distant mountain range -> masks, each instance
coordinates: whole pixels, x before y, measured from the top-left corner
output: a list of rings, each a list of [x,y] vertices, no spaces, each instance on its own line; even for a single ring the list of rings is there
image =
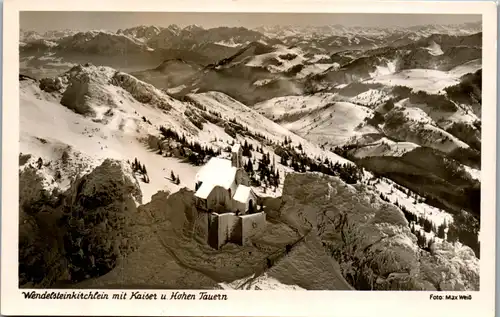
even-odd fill
[[[40,48],[45,43],[46,47],[55,50],[72,50],[78,52],[87,52],[110,53],[109,48],[112,44],[116,54],[124,50],[141,50],[145,51],[153,49],[189,49],[200,48],[203,52],[205,46],[210,45],[226,47],[240,47],[251,42],[261,41],[269,45],[279,44],[294,45],[311,45],[321,51],[337,47],[355,47],[366,46],[377,47],[383,45],[401,45],[427,37],[433,34],[468,35],[481,32],[481,23],[466,23],[459,25],[428,25],[405,28],[372,28],[346,27],[337,25],[318,27],[292,27],[288,26],[260,27],[253,30],[242,27],[221,27],[206,29],[196,25],[189,26],[182,28],[176,25],[171,25],[167,27],[147,26],[140,26],[124,29],[120,29],[115,32],[100,30],[81,32],[71,30],[49,31],[42,33],[31,31],[21,30],[20,39],[22,49]]]

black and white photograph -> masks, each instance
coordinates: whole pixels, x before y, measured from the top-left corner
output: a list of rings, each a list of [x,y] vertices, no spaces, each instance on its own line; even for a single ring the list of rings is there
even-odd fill
[[[496,168],[486,169],[482,160],[483,116],[496,113],[483,107],[484,26],[482,13],[422,13],[194,12],[72,11],[68,10],[20,11],[18,30],[18,91],[10,97],[18,99],[18,139],[16,157],[18,180],[5,186],[19,186],[16,229],[18,265],[16,278],[18,290],[176,290],[179,297],[187,290],[207,291],[202,299],[216,299],[211,291],[386,291],[427,291],[438,296],[454,292],[474,297],[482,290],[481,259],[485,252],[494,254],[493,242],[482,248],[484,237],[481,216],[494,224],[494,206],[486,206],[481,190],[482,178]]]

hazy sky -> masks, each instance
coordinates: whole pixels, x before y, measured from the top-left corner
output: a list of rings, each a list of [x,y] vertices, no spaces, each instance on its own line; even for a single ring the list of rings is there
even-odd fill
[[[122,28],[126,28],[141,25],[167,26],[171,24],[176,24],[181,27],[194,24],[207,28],[222,26],[241,26],[249,28],[254,28],[260,26],[285,25],[313,25],[317,26],[339,24],[347,26],[399,26],[403,27],[422,24],[455,24],[480,21],[481,15],[405,14],[327,14],[321,13],[315,14],[289,13],[198,13],[122,12],[85,12],[79,11],[59,12],[44,11],[40,12],[20,12],[20,25],[22,29],[31,30],[42,32],[49,30],[70,29],[83,31],[94,29],[103,29],[113,31]]]

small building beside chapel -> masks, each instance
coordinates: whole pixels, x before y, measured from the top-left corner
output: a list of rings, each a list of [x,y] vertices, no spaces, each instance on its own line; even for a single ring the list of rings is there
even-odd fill
[[[259,198],[250,186],[250,180],[243,167],[242,148],[240,144],[236,144],[232,147],[231,160],[217,157],[211,158],[200,170],[196,176],[195,184],[195,205],[201,212],[205,212],[210,245],[217,249],[227,242],[231,242],[244,245],[252,233],[265,223],[265,215],[262,211],[258,212],[257,207]]]
[[[200,170],[196,176],[195,198],[197,207],[210,212],[230,211],[239,214],[243,214],[255,210],[257,197],[251,188],[249,178],[243,167],[242,148],[238,144],[232,147],[231,160],[215,157],[211,158]]]

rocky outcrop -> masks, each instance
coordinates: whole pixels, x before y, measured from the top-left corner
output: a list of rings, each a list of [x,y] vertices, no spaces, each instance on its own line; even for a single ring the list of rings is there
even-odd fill
[[[111,83],[122,88],[133,96],[133,98],[140,102],[154,105],[158,107],[163,110],[167,111],[172,108],[165,99],[164,101],[165,96],[161,95],[155,87],[149,84],[147,84],[128,74],[120,72],[116,72],[111,79]]]
[[[81,75],[71,78],[68,86],[64,92],[61,99],[61,104],[79,114],[86,115],[95,115],[95,113],[91,106],[87,103],[91,93],[90,90],[90,81],[91,79],[89,75],[85,73],[81,74]]]
[[[95,107],[108,106],[112,108],[117,107],[117,101],[109,90],[107,86],[114,70],[108,67],[102,67],[94,66],[87,62],[85,65],[77,65],[73,67],[68,71],[59,77],[52,79],[45,79],[46,85],[44,86],[46,91],[52,91],[56,88],[62,92],[60,104],[77,113],[87,116],[96,116]]]
[[[135,231],[143,237],[144,242],[141,247],[118,263],[112,271],[105,275],[95,279],[90,279],[77,285],[77,287],[92,288],[125,288],[130,287],[148,289],[154,288],[197,289],[214,289],[218,283],[212,279],[204,269],[204,265],[198,256],[196,250],[203,244],[207,233],[197,211],[193,206],[193,191],[182,189],[174,194],[161,191],[154,195],[148,204],[138,207],[138,213],[144,216],[144,221],[141,226],[136,226]]]
[[[48,287],[53,284],[56,280],[65,276],[67,271],[62,249],[59,242],[60,235],[57,230],[57,220],[60,216],[60,212],[55,209],[60,205],[61,200],[55,191],[52,193],[44,188],[44,180],[43,175],[34,167],[28,166],[19,172],[19,279],[19,285],[26,287]]]
[[[117,161],[106,160],[90,173],[74,181],[72,185],[65,193],[49,192],[44,188],[43,177],[34,167],[27,167],[20,172],[20,241],[19,245],[20,265],[20,287],[51,287],[62,281],[74,282],[105,274],[115,266],[117,260],[124,257],[137,248],[141,241],[141,235],[133,228],[143,222],[144,215],[137,212],[136,203],[140,203],[142,199],[138,183],[129,167]]]
[[[309,173],[287,175],[282,198],[264,199],[267,222],[251,239],[250,245],[241,246],[228,243],[216,251],[207,244],[207,215],[194,207],[194,193],[184,188],[173,194],[161,191],[154,195],[148,204],[137,207],[141,200],[140,190],[128,167],[117,161],[107,160],[90,173],[74,181],[61,200],[44,200],[43,185],[37,171],[24,169],[20,182],[22,199],[21,210],[20,264],[21,287],[55,287],[62,280],[70,283],[70,287],[95,288],[136,288],[213,289],[243,279],[247,285],[268,278],[282,284],[310,290],[477,290],[479,282],[478,261],[470,248],[436,243],[430,251],[420,250],[401,210],[380,200],[377,196],[360,185],[355,187],[345,184],[338,178]]]
[[[310,232],[319,238],[325,250],[339,263],[342,274],[351,285],[357,289],[390,290],[479,290],[479,262],[470,248],[454,246],[446,242],[435,243],[430,252],[420,249],[416,243],[416,237],[411,233],[402,211],[392,205],[386,203],[360,185],[352,186],[347,185],[335,177],[330,177],[317,174],[289,174],[286,179],[279,210],[274,212],[280,219],[302,233]]]
[[[44,78],[40,80],[39,88],[44,91],[51,93],[52,92],[61,90],[63,88],[63,84],[60,77],[56,77],[54,78]]]
[[[131,285],[143,288],[211,289],[219,288],[218,283],[228,283],[250,277],[249,283],[265,276],[276,279],[288,285],[297,285],[302,288],[319,290],[338,289],[344,290],[353,288],[342,278],[334,259],[324,251],[319,240],[313,236],[303,238],[283,223],[269,223],[252,238],[253,243],[246,246],[240,246],[228,243],[219,250],[212,249],[207,243],[207,215],[193,207],[193,191],[183,189],[171,195],[162,191],[153,196],[151,202],[138,208],[139,213],[148,215],[150,221],[146,229],[149,234],[143,246],[129,256],[107,275],[84,282],[78,287],[103,288],[117,287],[124,288]]]
[[[69,268],[72,281],[79,281],[94,276],[99,276],[115,267],[116,260],[127,255],[138,246],[138,238],[134,233],[133,226],[140,221],[136,208],[136,202],[142,202],[142,195],[137,180],[131,176],[132,172],[129,167],[113,160],[107,160],[89,174],[76,181],[68,191],[66,203],[63,208],[64,214],[62,221],[68,229],[64,239],[64,247],[69,263]]]

